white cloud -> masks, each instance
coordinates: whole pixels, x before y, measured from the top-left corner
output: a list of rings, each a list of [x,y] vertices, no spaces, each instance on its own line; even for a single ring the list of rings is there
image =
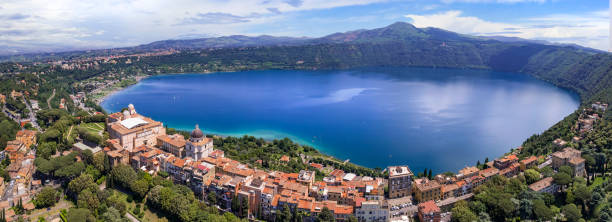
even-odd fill
[[[487,21],[477,17],[464,15],[461,11],[449,11],[431,14],[420,15],[410,14],[405,16],[411,19],[414,25],[418,27],[436,27],[464,34],[479,35],[498,35],[534,39],[547,40],[562,43],[573,43],[603,50],[607,50],[609,46],[608,39],[609,23],[608,10],[585,13],[583,14],[556,14],[539,17],[526,18],[513,23]]]
[[[388,0],[268,0],[177,0],[173,1],[157,0],[115,0],[93,1],[71,0],[55,0],[51,3],[47,0],[2,0],[0,14],[0,45],[7,45],[19,42],[21,46],[39,47],[41,43],[50,44],[62,44],[66,46],[87,48],[96,47],[113,47],[134,45],[164,39],[174,38],[186,35],[218,35],[243,34],[254,25],[272,23],[284,17],[286,13],[376,3]]]

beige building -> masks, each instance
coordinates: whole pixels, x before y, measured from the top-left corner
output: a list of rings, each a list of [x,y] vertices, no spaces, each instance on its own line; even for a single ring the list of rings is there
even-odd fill
[[[568,147],[552,154],[552,168],[558,170],[562,166],[570,166],[574,171],[575,176],[581,176],[581,177],[585,176],[586,171],[585,170],[585,160],[581,156],[581,151],[577,150],[573,148]]]
[[[157,137],[157,146],[163,150],[172,154],[176,156],[176,157],[183,158],[186,156],[185,149],[186,141],[182,135],[178,134],[173,134],[175,135],[161,135]]]
[[[388,167],[389,175],[389,198],[399,198],[411,195],[412,183],[412,177],[413,175],[408,166],[392,166]]]
[[[152,145],[156,143],[156,138],[161,135],[165,135],[166,131],[162,123],[136,113],[134,106],[130,104],[127,111],[110,114],[107,120],[107,128],[111,139],[118,139],[119,142],[122,148],[127,150],[130,152],[136,147],[142,145]]]
[[[424,179],[419,179],[415,181],[414,186],[414,194],[415,200],[419,203],[425,202],[427,201],[434,200],[434,201],[438,200],[442,197],[441,186],[437,181],[433,180],[429,180],[426,178],[422,178]]]

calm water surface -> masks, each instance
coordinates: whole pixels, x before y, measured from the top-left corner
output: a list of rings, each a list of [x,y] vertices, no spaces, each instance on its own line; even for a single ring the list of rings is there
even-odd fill
[[[396,164],[407,164],[417,173],[426,168],[432,168],[435,172],[454,171],[488,157],[492,159],[518,146],[529,136],[543,131],[575,110],[579,104],[578,96],[554,86],[521,74],[474,70],[410,68],[372,68],[368,69],[335,71],[253,71],[229,73],[171,75],[151,77],[108,98],[101,104],[107,111],[116,112],[130,103],[134,104],[138,112],[163,122],[170,127],[189,130],[197,123],[208,133],[237,136],[247,134],[270,139],[287,137],[315,147],[325,153],[369,167],[383,167]]]

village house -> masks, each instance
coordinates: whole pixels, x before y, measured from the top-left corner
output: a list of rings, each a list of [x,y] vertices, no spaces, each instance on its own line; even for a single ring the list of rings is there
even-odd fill
[[[581,156],[581,151],[575,149],[570,147],[560,150],[552,154],[552,169],[558,170],[562,166],[570,166],[574,172],[574,176],[579,176],[583,177],[586,173],[585,166],[585,160]]]
[[[546,178],[542,179],[530,185],[529,184],[529,189],[536,192],[547,193],[553,194],[557,192],[558,192],[560,187],[556,184],[555,185],[554,180],[551,176]]]
[[[414,183],[413,184],[413,191],[416,202],[420,203],[431,200],[438,201],[441,197],[441,188],[440,184],[436,181],[434,180],[430,180],[426,178],[421,178],[423,179],[416,179]]]
[[[518,162],[518,157],[515,155],[510,155],[494,160],[494,167],[500,170],[502,170],[509,167],[513,164]]]
[[[527,158],[520,161],[521,165],[521,170],[524,171],[524,170],[532,168],[536,166],[538,158],[535,156],[531,156]]]
[[[478,175],[479,170],[477,167],[471,166],[470,167],[466,167],[458,171],[460,172],[456,175],[457,180],[460,180],[466,178],[470,178],[470,177]]]
[[[434,201],[430,200],[419,204],[418,207],[418,213],[419,221],[424,222],[440,222],[441,220],[441,211]]]
[[[411,194],[412,186],[412,178],[413,174],[410,170],[408,166],[392,166],[388,167],[389,175],[388,181],[389,187],[389,198],[398,198],[412,195]]]
[[[182,135],[178,134],[173,134],[175,135],[161,135],[157,137],[157,144],[155,145],[161,149],[172,154],[177,157],[182,158],[186,157],[185,149],[186,141]]]
[[[360,221],[370,222],[387,221],[389,216],[389,208],[385,200],[372,200],[368,201],[362,202],[361,207],[355,209],[355,214],[356,218]]]
[[[483,177],[485,182],[489,180],[494,176],[499,174],[500,171],[496,168],[492,167],[489,167],[489,168],[481,170],[479,173],[480,176]]]

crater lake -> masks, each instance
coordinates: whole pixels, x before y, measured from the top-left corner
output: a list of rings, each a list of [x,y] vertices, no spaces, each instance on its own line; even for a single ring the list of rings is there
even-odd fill
[[[385,167],[390,165],[407,164],[415,172],[421,172],[425,168],[438,172],[452,171],[481,162],[487,157],[492,160],[517,147],[529,136],[542,132],[574,111],[579,105],[579,97],[575,94],[524,74],[465,69],[399,68],[369,68],[361,69],[330,71],[282,71],[276,70],[202,74],[180,74],[153,76],[108,97],[100,105],[109,112],[117,112],[132,102],[138,112],[162,122],[169,127],[190,131],[198,123],[205,133],[229,136],[241,136],[246,134],[267,139],[280,139],[287,137],[303,144],[312,146],[324,153],[368,167]]]

